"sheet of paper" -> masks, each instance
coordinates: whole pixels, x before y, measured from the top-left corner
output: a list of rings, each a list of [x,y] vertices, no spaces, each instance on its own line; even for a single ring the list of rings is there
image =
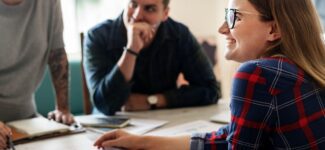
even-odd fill
[[[211,117],[210,120],[217,123],[222,123],[226,124],[230,122],[231,118],[231,114],[230,111],[224,111],[222,112],[217,114]]]
[[[223,126],[223,124],[218,124],[207,121],[201,120],[197,120],[199,121],[195,121],[183,124],[173,127],[159,130],[148,133],[147,135],[156,135],[163,136],[182,135],[190,135],[194,133],[203,132],[209,132],[218,130],[219,128]]]
[[[144,134],[152,130],[160,127],[169,122],[167,121],[162,120],[144,119],[136,118],[132,118],[131,121],[131,126],[126,127],[125,130],[126,130],[131,133],[138,134]]]

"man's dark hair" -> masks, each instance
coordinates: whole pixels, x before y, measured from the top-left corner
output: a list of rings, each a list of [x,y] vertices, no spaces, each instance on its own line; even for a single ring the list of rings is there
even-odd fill
[[[166,9],[168,7],[170,0],[163,0],[163,3]]]

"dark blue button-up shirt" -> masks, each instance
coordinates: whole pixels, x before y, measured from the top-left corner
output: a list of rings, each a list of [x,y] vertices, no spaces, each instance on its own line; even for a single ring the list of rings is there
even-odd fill
[[[84,65],[88,86],[95,106],[103,113],[107,115],[112,115],[122,107],[129,97],[130,93],[154,94],[163,93],[167,100],[167,106],[170,108],[179,107],[204,105],[216,103],[220,95],[220,89],[213,72],[212,66],[202,49],[187,27],[169,18],[168,20],[160,24],[155,38],[150,46],[142,50],[137,58],[134,73],[130,83],[126,81],[117,64],[123,52],[123,48],[127,43],[127,35],[122,16],[114,20],[108,20],[96,26],[89,31],[85,39],[84,52]],[[186,80],[189,81],[189,85],[177,89],[176,81],[179,73],[183,73]]]

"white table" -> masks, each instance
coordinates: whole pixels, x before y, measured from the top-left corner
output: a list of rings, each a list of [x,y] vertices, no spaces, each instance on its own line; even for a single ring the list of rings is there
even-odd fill
[[[228,102],[221,100],[217,105],[213,105],[198,107],[194,107],[174,109],[168,109],[148,111],[136,112],[119,112],[118,115],[125,115],[131,118],[146,118],[150,119],[165,120],[170,122],[158,130],[165,129],[179,125],[197,120],[208,120],[217,113],[220,113],[224,111],[229,111],[229,106]],[[91,150],[96,148],[92,146],[94,141],[100,134],[92,132],[86,131],[88,132],[78,134],[60,137],[48,139],[43,140],[24,144],[17,145],[16,148],[18,150],[35,150],[33,149],[42,150],[70,150],[74,149],[83,150]]]
[[[220,113],[224,111],[229,111],[229,102],[222,100],[217,104],[205,106],[197,107],[180,108],[174,109],[170,109],[154,110],[150,111],[134,112],[119,112],[118,115],[125,115],[130,117],[131,118],[145,118],[163,120],[169,121],[170,122],[161,128],[168,128],[177,125],[197,120],[210,120],[211,117],[217,113]]]

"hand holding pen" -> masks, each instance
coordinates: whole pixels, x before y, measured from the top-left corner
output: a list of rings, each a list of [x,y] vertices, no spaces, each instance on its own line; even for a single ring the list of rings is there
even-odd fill
[[[14,144],[12,138],[11,134],[10,136],[7,136],[7,148],[10,150],[15,150]]]
[[[12,134],[10,128],[6,126],[3,122],[0,121],[0,149],[5,149],[11,146],[13,146],[13,144],[11,138]]]

